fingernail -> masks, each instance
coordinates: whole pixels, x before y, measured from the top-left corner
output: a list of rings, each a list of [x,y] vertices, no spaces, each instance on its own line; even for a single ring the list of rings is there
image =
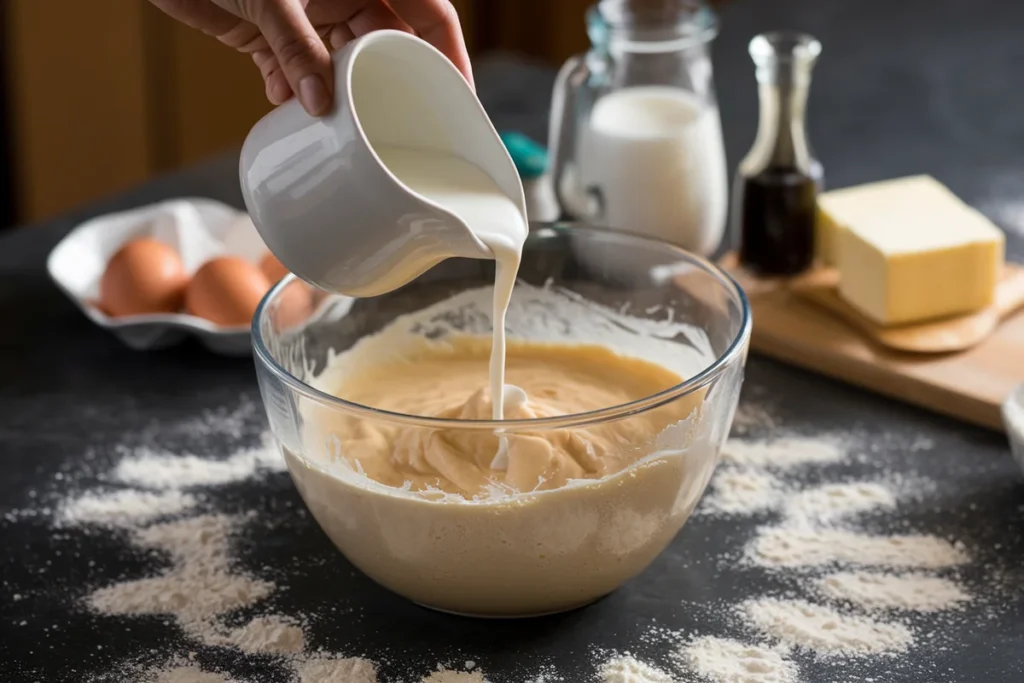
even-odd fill
[[[318,116],[327,112],[331,106],[330,96],[322,79],[319,75],[311,74],[302,78],[299,83],[299,91],[298,95],[301,102],[308,113],[314,116]]]

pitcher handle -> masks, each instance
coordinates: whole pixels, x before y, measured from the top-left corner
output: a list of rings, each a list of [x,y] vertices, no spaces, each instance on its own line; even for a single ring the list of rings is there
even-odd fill
[[[581,188],[578,168],[571,168],[570,160],[578,159],[576,146],[578,134],[576,121],[583,114],[579,110],[579,94],[586,86],[592,74],[585,55],[578,55],[569,59],[561,68],[556,78],[553,92],[549,131],[549,147],[551,151],[553,188],[562,214],[579,218],[590,217],[594,212]]]

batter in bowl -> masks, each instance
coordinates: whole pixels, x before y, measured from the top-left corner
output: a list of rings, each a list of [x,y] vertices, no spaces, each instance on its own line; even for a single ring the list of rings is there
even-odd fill
[[[676,410],[657,409],[627,420],[575,429],[512,433],[502,438],[491,430],[449,431],[409,427],[342,415],[330,427],[352,466],[378,483],[419,492],[441,492],[478,500],[496,495],[559,489],[574,480],[598,479],[618,472],[645,455],[644,447],[671,422],[687,417]],[[621,356],[602,346],[510,343],[506,358],[505,420],[522,420],[583,413],[624,404],[659,393],[681,382],[675,373],[647,361]],[[488,383],[489,338],[461,337],[439,342],[427,342],[392,361],[360,367],[340,378],[330,393],[361,405],[403,414],[457,420],[488,420],[492,413]],[[495,455],[503,451],[505,467],[493,467]]]
[[[451,612],[492,616],[534,615],[565,610],[594,601],[644,569],[671,541],[691,513],[714,468],[715,451],[703,430],[704,390],[700,390],[609,420],[595,420],[569,428],[509,428],[503,435],[491,427],[428,426],[419,421],[344,412],[312,403],[302,405],[304,453],[284,451],[294,480],[316,520],[351,562],[382,585],[419,603]],[[405,333],[398,324],[394,332],[368,338],[330,361],[314,382],[320,390],[371,409],[457,421],[489,419],[488,358],[491,348],[488,336],[448,334],[437,342]],[[680,384],[681,374],[661,365],[593,344],[512,340],[507,352],[506,420],[554,417],[610,408],[655,395]],[[507,467],[491,467],[505,440]]]

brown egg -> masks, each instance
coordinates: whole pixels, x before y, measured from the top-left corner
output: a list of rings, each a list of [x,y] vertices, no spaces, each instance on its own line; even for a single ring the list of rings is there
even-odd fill
[[[99,302],[101,310],[113,317],[157,313],[172,313],[181,310],[188,278],[180,257],[172,247],[151,238],[140,238],[129,241],[118,250],[109,261],[100,282],[100,295]]]
[[[271,283],[276,283],[290,273],[285,267],[273,254],[268,252],[261,260],[259,266],[261,270]]]
[[[186,309],[190,314],[201,317],[223,326],[241,326],[249,323],[262,298],[272,285],[259,268],[241,258],[233,257],[218,257],[207,262],[195,273],[187,288],[186,295]]]

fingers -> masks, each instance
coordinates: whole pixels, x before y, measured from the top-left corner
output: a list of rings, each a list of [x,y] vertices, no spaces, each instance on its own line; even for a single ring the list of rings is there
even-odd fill
[[[268,48],[252,52],[252,59],[259,69],[264,80],[267,98],[273,105],[280,105],[287,101],[293,94],[290,86],[273,52]]]
[[[157,7],[172,17],[204,32],[241,51],[251,53],[264,78],[268,99],[275,104],[283,103],[294,93],[311,116],[326,114],[333,106],[333,67],[326,43],[336,50],[354,38],[377,29],[396,29],[415,33],[444,53],[473,85],[472,71],[457,14],[449,0],[149,0]]]
[[[261,37],[264,48],[252,51],[252,56],[264,79],[268,100],[275,105],[282,104],[293,96],[293,92],[276,56]],[[332,27],[317,27],[317,31],[323,41],[328,41]]]
[[[269,45],[257,26],[248,21],[240,20],[232,29],[227,32],[217,36],[221,42],[244,53],[252,53],[258,50],[268,49]]]
[[[307,112],[315,116],[326,114],[333,107],[333,94],[331,88],[333,82],[331,58],[323,41],[307,18],[303,4],[300,0],[251,0],[238,3],[243,16],[257,26],[264,37],[291,91],[295,93]],[[273,85],[275,94],[279,92],[280,85],[276,82],[272,84],[266,73],[273,73],[272,67],[265,62],[261,67],[270,70],[263,75],[267,80],[268,98]]]
[[[396,14],[421,37],[445,54],[463,74],[469,83],[473,85],[472,71],[457,12],[448,0],[389,0],[389,4]]]
[[[311,0],[306,7],[307,15],[314,26],[331,28],[326,34],[327,41],[332,49],[339,49],[354,38],[378,29],[392,29],[413,32],[408,24],[400,19],[384,0]]]
[[[379,0],[368,3],[358,12],[348,19],[347,24],[354,36],[360,36],[375,30],[386,29],[393,29],[411,32],[410,26],[399,18],[391,8]],[[338,48],[332,44],[332,47]]]

